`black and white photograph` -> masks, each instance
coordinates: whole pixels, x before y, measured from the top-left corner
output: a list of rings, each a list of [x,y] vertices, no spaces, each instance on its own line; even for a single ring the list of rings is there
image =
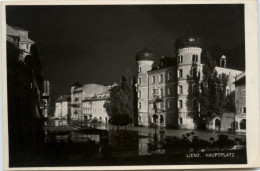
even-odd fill
[[[5,27],[6,59],[7,97],[8,168],[50,167],[127,166],[178,165],[244,165],[248,164],[247,141],[247,127],[248,123],[246,99],[247,95],[246,47],[245,24],[245,4],[186,4],[76,5],[5,5]]]

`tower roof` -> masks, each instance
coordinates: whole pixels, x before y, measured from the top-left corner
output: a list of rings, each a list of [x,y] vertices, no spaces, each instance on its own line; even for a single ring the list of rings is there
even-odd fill
[[[82,85],[77,81],[70,87],[81,87]]]
[[[177,49],[189,47],[200,47],[202,46],[202,42],[201,44],[199,37],[194,35],[195,34],[191,34],[188,30],[186,33],[187,34],[185,34],[177,39],[175,45]]]
[[[145,46],[145,48],[136,54],[136,59],[137,61],[142,60],[149,60],[154,61],[156,56],[154,52],[153,52],[147,48]]]

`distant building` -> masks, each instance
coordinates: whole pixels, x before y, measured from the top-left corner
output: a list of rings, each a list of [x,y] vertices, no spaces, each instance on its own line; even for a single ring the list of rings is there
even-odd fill
[[[245,133],[246,131],[246,77],[245,72],[239,75],[235,78],[235,104],[236,110],[235,121],[235,131],[239,133]]]
[[[110,92],[109,91],[111,88],[111,86],[105,86],[97,84],[85,84],[83,90],[82,110],[82,114],[84,118],[84,120],[88,120],[95,119],[98,121],[105,123],[109,122],[108,121],[108,117],[105,107],[104,109],[104,105],[107,100],[110,96]]]
[[[176,49],[177,57],[161,57],[158,66],[154,66],[154,64],[156,57],[155,53],[146,48],[136,54],[136,59],[138,67],[137,93],[138,93],[138,120],[139,125],[148,126],[155,125],[154,121],[155,107],[157,110],[157,122],[160,127],[172,127],[182,129],[196,129],[196,122],[192,116],[199,111],[197,99],[190,99],[194,102],[190,105],[187,105],[187,101],[190,83],[194,86],[198,86],[193,83],[194,81],[190,79],[192,75],[192,70],[195,63],[197,72],[201,74],[201,81],[202,79],[202,70],[203,66],[201,58],[202,48],[202,44],[199,38],[187,33],[185,35],[176,40]],[[236,76],[242,73],[241,71],[226,68],[226,57],[222,56],[220,60],[220,65],[214,69],[220,74],[226,74],[228,77],[227,94],[236,89],[233,83]],[[156,106],[152,103],[156,101]]]
[[[108,116],[106,110],[103,105],[109,97],[110,96],[110,92],[109,91],[115,84],[112,86],[106,86],[98,84],[86,84],[82,86],[79,82],[77,82],[71,86],[71,119],[74,120],[86,121],[90,121],[94,119],[101,122],[106,123],[108,122]]]
[[[56,101],[55,110],[55,119],[67,120],[68,117],[70,117],[70,95],[62,95],[64,96],[60,96]]]

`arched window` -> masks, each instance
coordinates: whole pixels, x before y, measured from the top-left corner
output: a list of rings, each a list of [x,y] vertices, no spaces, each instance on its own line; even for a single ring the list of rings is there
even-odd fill
[[[242,119],[240,122],[240,129],[244,129],[245,131],[246,127],[246,119]]]
[[[195,62],[196,60],[196,58],[194,54],[192,56],[192,62]]]
[[[160,115],[160,123],[164,123],[164,119],[163,115]]]
[[[179,118],[179,124],[182,125],[183,121],[183,119],[181,118]]]

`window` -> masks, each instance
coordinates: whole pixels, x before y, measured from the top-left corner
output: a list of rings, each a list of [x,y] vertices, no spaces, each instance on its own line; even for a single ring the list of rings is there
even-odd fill
[[[246,107],[242,107],[241,109],[241,113],[246,113]]]
[[[163,75],[161,73],[159,76],[159,82],[163,82]]]
[[[141,91],[138,91],[138,96],[140,99],[141,95]]]
[[[183,56],[181,54],[179,57],[178,55],[177,61],[178,59],[178,63],[182,63],[183,61]]]
[[[179,118],[179,124],[182,125],[183,121],[182,123],[182,118]]]
[[[150,104],[152,109],[154,109],[154,103],[152,103]]]
[[[138,121],[141,122],[142,120],[141,116],[138,116]]]
[[[182,108],[183,107],[183,103],[182,100],[178,100],[178,108]]]
[[[168,71],[167,76],[168,81],[171,80],[172,74],[173,73],[169,72]]]
[[[168,95],[171,95],[171,88],[169,86],[167,90],[168,90]]]
[[[152,82],[154,85],[155,81],[155,76],[152,76]]]
[[[164,123],[164,119],[163,115],[160,115],[160,122],[161,124]]]
[[[138,108],[141,109],[141,102],[138,103]]]
[[[138,85],[142,84],[141,83],[141,78],[138,78]]]
[[[138,67],[138,71],[140,74],[141,70],[141,67]]]
[[[172,102],[173,101],[169,100],[167,105],[169,106],[167,106],[169,109],[172,108]]]
[[[196,55],[196,62],[198,62],[198,55]]]
[[[180,85],[178,87],[178,94],[182,94],[183,92],[183,87],[184,86]]]
[[[163,97],[163,89],[160,89],[160,97]]]
[[[246,119],[244,119],[240,121],[240,129],[246,129]]]
[[[180,69],[178,71],[178,78],[182,78],[183,76],[183,71],[184,70]]]
[[[196,57],[193,53],[192,58],[192,62],[195,62],[196,61]]]

